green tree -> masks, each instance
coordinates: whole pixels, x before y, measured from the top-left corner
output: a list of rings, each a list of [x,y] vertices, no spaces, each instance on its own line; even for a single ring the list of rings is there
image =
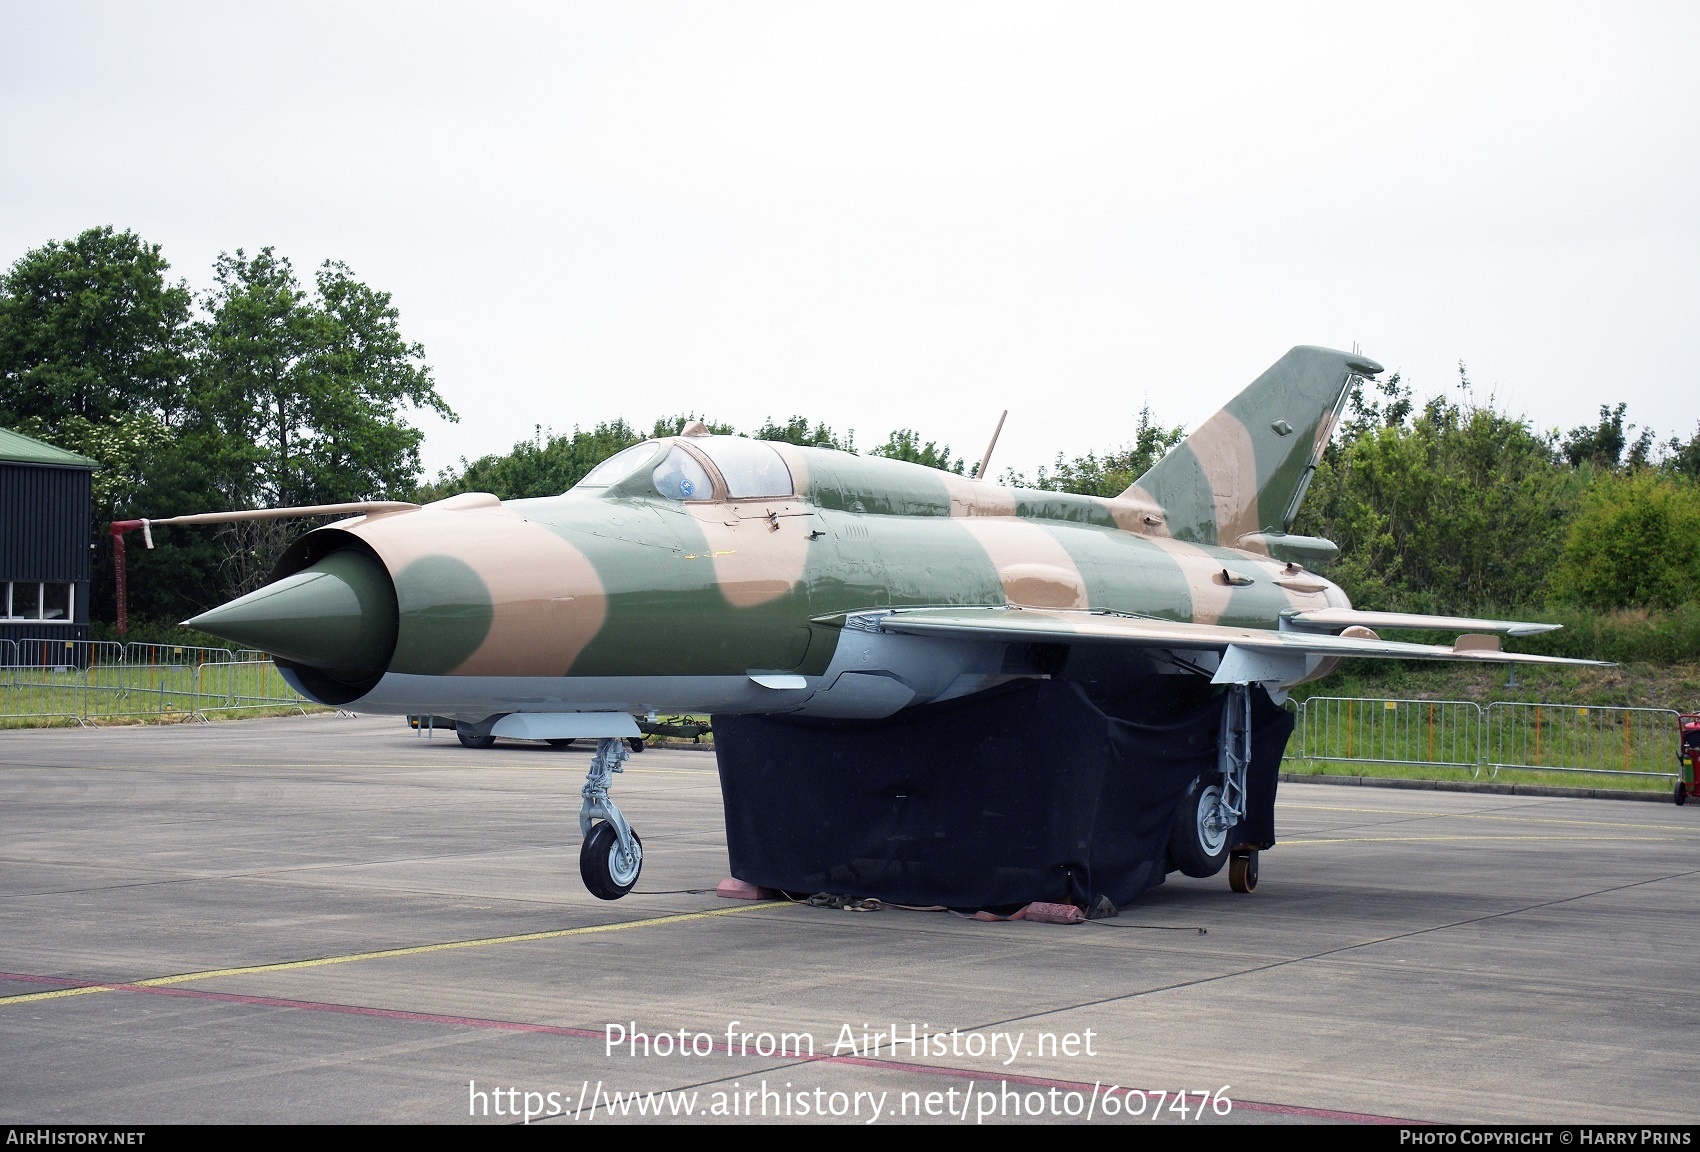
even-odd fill
[[[1401,373],[1395,371],[1385,379],[1368,381],[1357,378],[1348,393],[1346,406],[1339,428],[1324,451],[1337,454],[1341,445],[1354,442],[1365,434],[1384,428],[1404,428],[1414,412],[1414,403],[1410,386],[1403,382]],[[1461,378],[1467,391],[1467,378],[1460,363]]]
[[[218,257],[214,289],[204,300],[207,317],[198,327],[200,344],[194,391],[198,414],[212,433],[213,467],[231,507],[306,504],[381,498],[410,492],[418,482],[421,432],[406,421],[406,409],[430,409],[451,420],[456,417],[435,390],[420,344],[404,341],[391,297],[356,280],[345,264],[327,261],[317,272],[312,296],[301,287],[288,260],[267,247],[250,258],[241,250]]]
[[[18,259],[0,279],[0,424],[93,458],[101,464],[92,475],[91,510],[94,522],[91,618],[110,619],[114,611],[114,579],[106,526],[110,521],[207,509],[218,502],[187,426],[186,379],[191,366],[190,292],[185,284],[167,280],[168,265],[159,247],[108,226],[86,230],[71,241],[52,241]],[[130,600],[147,614],[181,618],[217,596],[217,551],[208,530],[189,529],[159,535],[156,548],[129,566]]]
[[[1669,472],[1696,480],[1700,480],[1700,426],[1697,426],[1695,434],[1685,443],[1678,438],[1673,436],[1665,445],[1666,454],[1662,466]]]
[[[165,280],[169,267],[157,245],[148,245],[132,232],[105,227],[86,230],[72,241],[53,241],[22,256],[0,279],[0,424],[15,427],[32,420],[41,428],[55,429],[73,418],[93,423],[148,414],[171,422],[181,410],[188,361],[191,295],[185,283]]]
[[[1638,437],[1631,438],[1637,426],[1625,423],[1627,404],[1620,401],[1615,407],[1600,406],[1600,420],[1597,425],[1576,427],[1560,442],[1559,451],[1573,467],[1591,466],[1596,469],[1614,471],[1624,467],[1639,468],[1648,465],[1656,435],[1652,429],[1644,429]]]
[[[1015,486],[1112,498],[1124,491],[1185,437],[1184,426],[1165,427],[1157,424],[1148,403],[1141,408],[1134,441],[1101,457],[1090,451],[1069,461],[1061,452],[1057,455],[1053,471],[1041,466],[1035,481],[1029,483],[1018,473],[1007,471],[1002,482]]]
[[[716,421],[690,413],[661,418],[654,421],[651,432],[651,438],[658,439],[681,434],[687,425],[700,421],[711,435],[732,435],[737,433],[731,425]]]
[[[870,455],[906,461],[945,471],[961,474],[965,472],[966,462],[960,459],[952,460],[950,448],[931,441],[922,442],[918,432],[911,429],[899,429],[891,433],[885,443],[870,450]]]
[[[785,442],[802,446],[819,447],[855,453],[854,432],[850,432],[841,440],[832,429],[821,422],[810,423],[807,418],[795,414],[784,425],[776,424],[769,416],[761,427],[752,434],[752,438],[765,440]]]
[[[533,439],[516,442],[509,454],[490,454],[469,463],[462,457],[459,468],[442,470],[434,483],[420,488],[414,498],[426,502],[469,491],[489,491],[503,500],[557,495],[568,490],[601,461],[645,438],[623,420],[614,420],[584,431],[577,428],[569,435],[545,435],[542,426],[537,426]]]
[[[1586,479],[1557,461],[1552,440],[1534,432],[1526,422],[1467,399],[1460,404],[1439,396],[1429,400],[1410,423],[1360,427],[1356,437],[1323,456],[1294,530],[1333,539],[1343,551],[1329,571],[1360,607],[1457,613],[1540,604],[1564,541],[1564,529]]]
[[[1568,531],[1553,581],[1554,592],[1561,600],[1596,609],[1631,608],[1676,608],[1700,597],[1700,487],[1647,469],[1623,475],[1601,474],[1589,485]]]

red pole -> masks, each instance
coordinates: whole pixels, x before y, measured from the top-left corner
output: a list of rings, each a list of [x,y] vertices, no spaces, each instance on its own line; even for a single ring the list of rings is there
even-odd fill
[[[143,522],[139,520],[114,521],[108,526],[113,545],[115,568],[116,600],[116,618],[117,632],[121,636],[127,633],[127,589],[123,535],[130,530],[142,527]]]

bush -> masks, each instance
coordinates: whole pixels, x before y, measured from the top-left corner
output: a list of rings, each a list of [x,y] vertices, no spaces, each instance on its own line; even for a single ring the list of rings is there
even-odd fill
[[[1572,521],[1552,581],[1554,596],[1561,601],[1607,609],[1648,608],[1672,609],[1694,600],[1700,589],[1700,491],[1694,484],[1645,469],[1625,475],[1601,474],[1585,490],[1579,510]]]

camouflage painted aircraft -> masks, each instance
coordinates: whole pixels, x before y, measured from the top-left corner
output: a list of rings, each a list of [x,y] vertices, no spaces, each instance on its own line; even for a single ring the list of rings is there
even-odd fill
[[[641,868],[643,846],[607,793],[641,718],[674,713],[787,713],[813,717],[884,718],[916,705],[966,696],[1021,677],[1067,676],[1073,662],[1108,656],[1119,674],[1201,676],[1235,694],[1222,728],[1219,778],[1196,786],[1177,826],[1179,860],[1194,875],[1220,870],[1244,807],[1253,685],[1279,694],[1350,657],[1576,663],[1501,651],[1496,633],[1533,634],[1553,625],[1354,611],[1344,592],[1308,567],[1337,553],[1330,541],[1288,534],[1350,387],[1382,369],[1359,355],[1305,346],[1291,350],[1119,496],[1107,499],[1001,486],[898,461],[708,433],[701,425],[618,452],[562,496],[507,501],[475,492],[424,505],[343,505],[364,514],[308,533],[291,545],[269,585],[187,622],[192,627],[269,652],[305,697],[363,710],[454,717],[462,742],[482,747],[497,737],[599,741],[581,804],[581,869],[590,891],[609,900],[629,892]],[[1465,632],[1452,647],[1381,640],[1372,628],[1414,628]],[[1257,859],[1236,857],[1235,888],[1255,884]]]

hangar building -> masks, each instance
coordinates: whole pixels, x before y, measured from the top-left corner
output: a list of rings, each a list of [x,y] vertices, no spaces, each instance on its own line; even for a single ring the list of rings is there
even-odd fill
[[[16,642],[27,640],[88,640],[91,563],[91,475],[97,461],[0,428],[0,640]],[[0,644],[0,660],[11,656],[11,645]]]

